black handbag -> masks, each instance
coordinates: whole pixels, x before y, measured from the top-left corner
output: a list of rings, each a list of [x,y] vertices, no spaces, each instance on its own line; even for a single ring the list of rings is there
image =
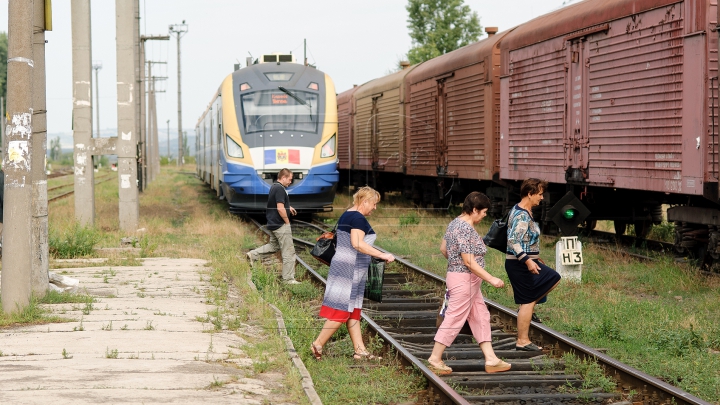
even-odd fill
[[[310,253],[312,256],[325,265],[329,266],[336,250],[337,236],[336,238],[337,223],[331,232],[325,232],[316,239],[316,243],[313,247]]]
[[[507,251],[507,237],[509,217],[509,212],[501,218],[496,219],[492,224],[486,235],[483,238],[485,245],[492,248],[500,251],[504,253]]]
[[[385,267],[385,261],[373,257],[368,267],[368,274],[364,293],[364,297],[370,300],[380,303],[382,302],[382,293],[384,281]]]

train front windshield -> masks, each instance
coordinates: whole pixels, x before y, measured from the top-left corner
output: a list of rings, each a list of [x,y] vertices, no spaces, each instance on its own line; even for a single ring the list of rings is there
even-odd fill
[[[295,90],[279,89],[258,91],[242,95],[241,99],[245,133],[251,133],[263,131],[299,131],[317,133],[318,125],[317,111],[318,107],[318,94],[309,92]]]

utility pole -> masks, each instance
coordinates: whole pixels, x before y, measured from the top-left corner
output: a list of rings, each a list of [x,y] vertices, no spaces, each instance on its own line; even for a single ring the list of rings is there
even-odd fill
[[[180,167],[183,162],[183,142],[182,119],[181,86],[181,54],[180,39],[188,30],[188,26],[183,19],[182,24],[169,25],[169,30],[171,35],[175,35],[177,39],[178,84],[178,149],[177,166]]]
[[[5,147],[5,128],[6,124],[4,106],[5,108],[5,100],[3,96],[0,96],[0,161],[4,155]]]
[[[149,74],[150,81],[149,104],[150,109],[149,116],[150,124],[152,130],[149,134],[149,165],[151,168],[152,175],[150,177],[153,181],[160,171],[159,144],[159,131],[157,119],[156,96],[157,92],[156,85],[157,80],[166,80],[167,77],[154,76]],[[150,67],[155,63],[163,64],[166,62],[160,62],[148,61],[149,71],[150,72]]]
[[[152,76],[152,64],[160,62],[147,61],[145,52],[146,42],[153,40],[170,40],[170,35],[157,35],[149,36],[141,35],[140,42],[142,66],[141,73],[142,77],[141,90],[142,109],[141,118],[142,131],[141,136],[142,173],[141,178],[142,190],[146,189],[148,183],[155,179],[156,174],[153,151],[156,147],[152,144],[156,139],[153,138],[153,131],[158,132],[156,128],[153,130],[153,125],[152,118],[151,105],[154,101],[150,99],[151,97],[150,91]],[[145,77],[145,68],[146,64],[148,69],[148,73]]]
[[[31,259],[32,264],[31,285],[34,296],[41,297],[46,294],[49,284],[49,271],[48,216],[47,178],[45,168],[47,141],[46,80],[45,53],[45,31],[52,28],[51,14],[46,14],[46,1],[34,0],[33,33],[33,59],[34,63],[33,92],[33,122],[31,172],[32,187],[31,218],[32,228]]]
[[[167,123],[167,146],[168,154],[167,152],[168,160],[168,164],[170,164],[171,155],[170,152],[170,121],[168,118]]]
[[[33,1],[23,0],[9,0],[8,9],[8,58],[7,75],[8,111],[10,118],[7,136],[7,149],[3,161],[5,173],[3,214],[4,222],[3,250],[0,294],[3,310],[7,314],[22,311],[30,302],[32,288],[31,283],[31,200],[32,196],[31,181],[32,145],[31,141],[33,104],[32,105],[34,64],[33,59]]]
[[[119,188],[119,217],[120,227],[122,231],[134,233],[137,229],[139,218],[139,205],[137,181],[138,177],[137,166],[137,150],[139,122],[139,112],[137,108],[140,99],[137,84],[137,78],[139,74],[138,30],[139,24],[137,17],[138,9],[138,0],[116,0],[116,20],[117,88],[118,99],[117,103],[118,129],[117,147]]]
[[[73,114],[74,174],[75,217],[81,226],[92,226],[94,222],[95,207],[94,202],[94,173],[92,163],[92,152],[90,147],[92,140],[92,76],[91,31],[91,17],[90,0],[72,0],[71,5],[73,84]]]
[[[92,67],[95,71],[95,79],[96,101],[94,107],[96,113],[96,117],[95,122],[96,126],[95,137],[98,138],[101,136],[100,131],[100,123],[99,116],[100,118],[99,109],[99,70],[102,69],[102,61],[93,61]]]

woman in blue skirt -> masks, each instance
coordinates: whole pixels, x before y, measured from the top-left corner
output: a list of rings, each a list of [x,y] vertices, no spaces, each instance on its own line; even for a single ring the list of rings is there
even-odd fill
[[[532,213],[532,208],[540,204],[543,199],[543,193],[547,186],[547,181],[531,178],[523,182],[520,189],[521,201],[511,209],[509,218],[505,268],[513,288],[515,304],[520,304],[517,320],[518,337],[515,350],[538,351],[543,350],[529,340],[529,328],[535,305],[546,297],[549,292],[559,284],[561,277],[556,271],[540,262],[539,258],[540,238],[540,228],[533,218]]]

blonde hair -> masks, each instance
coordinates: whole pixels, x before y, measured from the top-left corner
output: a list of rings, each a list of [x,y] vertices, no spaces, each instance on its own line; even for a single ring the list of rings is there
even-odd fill
[[[380,196],[379,192],[368,186],[365,186],[358,189],[356,193],[353,196],[353,205],[359,205],[366,200],[373,199],[375,203],[380,202]]]

